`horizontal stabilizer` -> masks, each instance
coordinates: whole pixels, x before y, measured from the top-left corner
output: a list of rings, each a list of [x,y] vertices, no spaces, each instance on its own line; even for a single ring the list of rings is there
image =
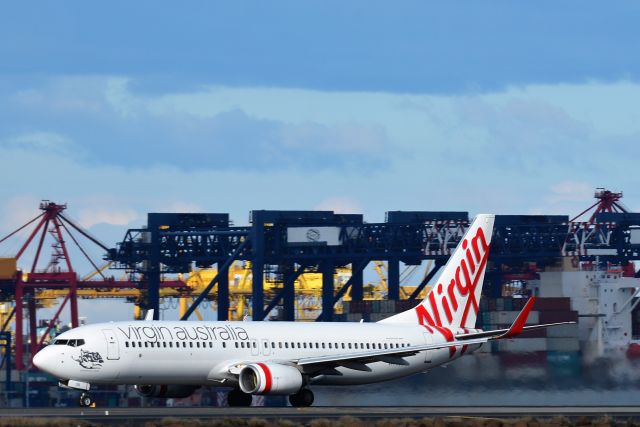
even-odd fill
[[[490,340],[513,338],[524,332],[531,330],[543,329],[550,327],[568,324],[574,324],[577,322],[562,322],[556,323],[525,326],[528,317],[535,303],[535,297],[531,297],[527,302],[509,329],[503,329],[473,333],[460,334],[455,336],[456,340],[462,341],[475,339],[486,338]]]

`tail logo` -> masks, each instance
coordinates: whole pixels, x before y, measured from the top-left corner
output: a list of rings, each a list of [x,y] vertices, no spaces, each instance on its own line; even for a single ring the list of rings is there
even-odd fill
[[[415,308],[419,323],[432,333],[434,328],[443,335],[447,341],[453,341],[453,334],[449,327],[464,327],[470,310],[473,309],[476,316],[478,312],[478,303],[475,293],[479,280],[482,276],[487,262],[490,246],[481,227],[479,227],[475,235],[470,240],[464,239],[461,244],[462,254],[457,256],[458,262],[455,272],[451,270],[444,270],[446,277],[441,277],[446,286],[441,281],[430,293],[427,300]],[[454,257],[461,251],[457,250],[453,255]],[[454,323],[454,319],[459,319],[459,323]],[[462,316],[457,316],[462,309]],[[451,271],[450,275],[445,273]]]

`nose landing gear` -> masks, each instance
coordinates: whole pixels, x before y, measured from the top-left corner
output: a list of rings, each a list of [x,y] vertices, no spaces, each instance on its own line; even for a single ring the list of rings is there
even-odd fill
[[[82,407],[90,407],[95,403],[93,399],[90,394],[86,393],[83,392],[80,396],[79,401],[79,406]]]
[[[303,388],[296,393],[289,396],[289,400],[292,406],[297,407],[307,407],[312,405],[314,400],[314,396],[313,392],[309,389]]]

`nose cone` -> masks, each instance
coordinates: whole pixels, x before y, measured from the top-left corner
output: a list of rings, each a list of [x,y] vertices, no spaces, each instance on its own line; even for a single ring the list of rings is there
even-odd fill
[[[45,357],[43,353],[45,349],[42,349],[34,356],[32,361],[34,366],[38,368],[39,369],[43,369],[40,367],[44,364],[45,358]]]
[[[32,361],[34,366],[43,371],[51,374],[51,370],[53,367],[53,356],[51,348],[46,347],[41,350],[34,356]]]

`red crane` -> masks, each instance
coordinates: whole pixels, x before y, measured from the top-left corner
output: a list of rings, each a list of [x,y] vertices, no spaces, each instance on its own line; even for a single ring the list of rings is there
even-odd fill
[[[574,222],[590,210],[595,209],[587,222],[592,224],[596,222],[596,215],[602,212],[610,212],[627,213],[628,211],[620,201],[623,196],[623,192],[614,192],[601,188],[597,188],[594,196],[598,201],[571,219],[570,222]]]
[[[47,336],[58,320],[65,306],[69,305],[71,324],[74,328],[79,325],[77,289],[124,289],[139,288],[139,281],[117,280],[112,277],[107,278],[82,246],[74,233],[78,233],[106,252],[110,249],[63,214],[67,205],[44,201],[39,206],[42,213],[0,240],[0,244],[35,223],[35,227],[29,234],[27,239],[15,255],[16,261],[24,256],[30,246],[34,244],[35,254],[28,274],[18,270],[7,291],[15,294],[15,307],[1,330],[5,330],[11,318],[15,315],[15,363],[18,370],[32,367],[30,360],[42,346]],[[45,289],[69,290],[52,318],[48,323],[45,332],[38,337],[37,329],[36,290]],[[80,280],[73,268],[69,253],[69,240],[75,245],[101,277],[101,280]],[[27,310],[29,326],[29,363],[25,365],[24,354],[24,333],[25,305]],[[44,268],[41,267],[45,240],[51,241],[51,253],[49,261]],[[189,289],[186,284],[180,281],[166,281],[161,286],[179,289]]]

